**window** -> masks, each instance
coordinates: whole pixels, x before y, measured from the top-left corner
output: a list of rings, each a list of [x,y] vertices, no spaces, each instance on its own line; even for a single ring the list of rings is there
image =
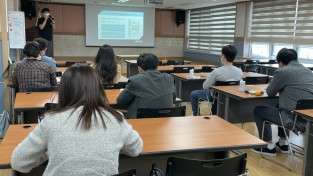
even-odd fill
[[[297,56],[301,59],[313,59],[313,46],[299,46],[298,51],[299,55]]]
[[[225,5],[203,8],[199,9],[194,9],[189,11],[189,20],[187,39],[187,49],[197,51],[208,52],[216,54],[220,53],[222,47],[228,44],[233,44],[234,42],[235,25],[236,13],[236,4],[229,4]]]
[[[256,58],[268,58],[269,54],[269,44],[267,43],[252,43],[251,48],[251,55]]]
[[[273,49],[272,56],[275,56],[276,57],[278,52],[282,49],[285,48],[292,49],[293,47],[293,45],[289,44],[274,44]]]

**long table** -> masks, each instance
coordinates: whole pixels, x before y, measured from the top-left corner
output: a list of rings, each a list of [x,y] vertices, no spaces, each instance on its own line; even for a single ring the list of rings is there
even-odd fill
[[[303,118],[307,120],[306,130],[305,135],[304,156],[302,174],[304,176],[308,176],[313,175],[313,144],[312,146],[313,140],[313,109],[307,109],[305,110],[295,110],[294,113],[299,115]]]
[[[239,86],[237,85],[235,86],[212,86],[211,88],[218,93],[217,103],[217,115],[232,123],[236,123],[253,122],[254,120],[253,115],[253,111],[256,106],[262,105],[271,106],[275,107],[278,103],[278,95],[274,97],[269,97],[265,91],[261,96],[252,95],[242,91],[239,91]],[[245,90],[261,90],[267,88],[267,84],[263,84],[259,85],[246,85]]]
[[[120,158],[120,162],[119,169],[122,171],[132,167],[136,168],[138,175],[148,175],[151,168],[151,164],[155,163],[165,171],[167,157],[176,156],[192,158],[208,159],[208,157],[212,157],[211,152],[215,152],[224,153],[224,151],[252,148],[266,147],[265,142],[241,129],[216,116],[210,116],[210,119],[206,119],[202,117],[184,117],[162,118],[133,119],[127,120],[140,135],[144,143],[143,150],[140,156],[136,158],[126,157],[124,156]],[[0,146],[0,169],[10,168],[10,161],[12,153],[15,147],[37,126],[34,123],[31,128],[23,128],[24,125],[11,125],[8,130]]]
[[[203,83],[206,79],[208,77],[209,73],[194,73],[194,77],[190,78],[189,75],[189,73],[172,73],[173,76],[175,80],[176,86],[176,90],[178,97],[182,99],[182,101],[186,102],[190,101],[190,93],[194,90],[203,89]],[[259,77],[268,76],[266,75],[257,73],[249,72],[244,72],[243,75],[244,79],[246,77]]]
[[[190,66],[194,66],[195,68],[195,70],[200,71],[203,65],[190,65],[191,61],[184,60],[184,63],[188,65],[166,65],[158,66],[157,70],[158,69],[161,72],[169,72],[173,71],[174,67]],[[134,75],[138,74],[138,70],[137,61],[135,60],[125,60],[125,62],[127,65],[127,76],[128,78]],[[162,62],[162,64],[166,64],[167,60],[161,60]],[[214,67],[216,67],[215,65]]]
[[[259,72],[265,74],[270,75],[274,75],[275,71],[279,68],[278,64],[262,64],[260,65],[259,66]],[[313,64],[302,64],[303,66],[308,68],[312,70],[313,68]]]

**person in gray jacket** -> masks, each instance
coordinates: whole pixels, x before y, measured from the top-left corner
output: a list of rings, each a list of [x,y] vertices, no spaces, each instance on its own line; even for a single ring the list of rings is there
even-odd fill
[[[305,99],[313,99],[313,74],[311,70],[305,67],[298,62],[298,56],[296,50],[283,48],[279,51],[276,59],[279,65],[279,69],[277,69],[270,84],[268,86],[266,90],[268,96],[272,97],[279,93],[279,106],[281,113],[281,115],[284,125],[289,126],[293,123],[293,115],[291,111],[295,110],[296,104],[298,100]],[[278,135],[280,138],[276,144],[272,142],[272,131],[270,125],[266,125],[264,129],[264,135],[263,140],[269,144],[266,148],[262,148],[262,153],[271,156],[276,156],[276,147],[283,153],[289,153],[289,149],[285,134],[282,128],[278,128]],[[254,117],[258,130],[260,138],[262,135],[262,125],[265,120],[271,121],[277,124],[281,125],[281,121],[279,117],[279,109],[273,107],[263,106],[259,106],[254,109]],[[256,153],[260,153],[261,148],[256,149],[251,150]]]
[[[54,110],[46,114],[43,119],[31,133],[17,146],[12,155],[11,162],[12,169],[25,173],[29,172],[34,168],[44,162],[49,160],[48,164],[43,175],[62,175],[66,176],[89,175],[114,175],[118,173],[119,157],[120,153],[135,157],[141,153],[143,146],[143,142],[139,135],[123,117],[123,115],[110,107],[99,78],[93,68],[86,65],[74,65],[66,70],[62,77],[59,88],[58,101],[58,107]]]
[[[155,55],[148,53],[143,53],[138,57],[137,62],[139,74],[130,77],[127,86],[120,94],[117,99],[117,105],[124,105],[128,106],[128,110],[127,114],[128,118],[136,118],[138,108],[149,108],[153,109],[164,108],[169,108],[173,106],[173,101],[176,97],[175,90],[174,81],[173,77],[169,74],[165,73],[160,73],[157,69],[158,63],[159,63],[158,59]]]

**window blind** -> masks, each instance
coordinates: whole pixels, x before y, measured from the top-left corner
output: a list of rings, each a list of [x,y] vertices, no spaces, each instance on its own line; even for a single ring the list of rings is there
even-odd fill
[[[207,52],[218,54],[220,53],[222,47],[228,44],[233,44],[234,42],[235,25],[236,19],[236,4],[230,4],[226,5],[216,6],[198,9],[194,9],[189,11],[189,24],[187,38],[187,42],[188,42],[187,46],[188,50],[191,50]]]
[[[260,42],[293,43],[294,39],[294,35],[295,29],[296,18],[297,0],[254,0],[253,2],[252,21],[250,35],[252,41]]]
[[[313,43],[313,1],[311,0],[299,0],[298,4],[297,17],[296,23],[295,38],[295,43],[299,45],[302,44],[307,44],[312,45]]]

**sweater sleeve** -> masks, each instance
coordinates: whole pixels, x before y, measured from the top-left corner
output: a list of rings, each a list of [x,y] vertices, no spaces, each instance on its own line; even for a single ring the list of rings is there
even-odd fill
[[[266,90],[267,94],[271,97],[276,96],[276,95],[285,85],[286,80],[284,80],[283,76],[280,70],[277,70],[274,75],[271,82],[269,84]]]
[[[133,130],[131,125],[126,122],[126,120],[122,123],[124,123],[124,126],[122,127],[125,131],[124,140],[125,141],[123,146],[121,150],[121,153],[129,156],[134,157],[138,156],[142,151],[143,146],[143,142],[141,138],[138,133],[134,130]]]
[[[118,83],[121,76],[121,67],[118,63],[117,66],[117,71],[116,75],[113,80],[113,83]]]
[[[23,173],[27,173],[31,171],[31,170],[44,162],[48,160],[47,149],[47,140],[48,142],[47,133],[47,126],[43,124],[45,120],[42,121],[42,122],[38,124],[36,128],[17,146],[13,152],[11,159],[11,163],[12,169]]]
[[[214,85],[216,80],[216,74],[217,70],[213,70],[209,75],[203,84],[203,89],[207,89]]]
[[[125,89],[121,92],[117,98],[117,104],[122,105],[128,105],[132,103],[135,98],[136,97],[134,93],[133,93],[135,89],[133,82],[130,80],[129,80],[127,85]]]

